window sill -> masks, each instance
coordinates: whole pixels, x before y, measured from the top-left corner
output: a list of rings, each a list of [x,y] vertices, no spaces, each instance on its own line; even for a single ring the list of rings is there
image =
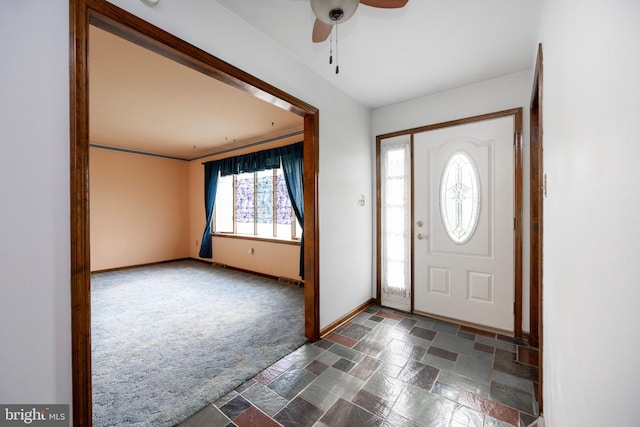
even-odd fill
[[[295,240],[282,238],[268,238],[259,236],[243,235],[239,234],[223,233],[213,233],[212,237],[217,237],[235,239],[248,240],[265,242],[272,243],[293,245],[300,246],[300,239]]]

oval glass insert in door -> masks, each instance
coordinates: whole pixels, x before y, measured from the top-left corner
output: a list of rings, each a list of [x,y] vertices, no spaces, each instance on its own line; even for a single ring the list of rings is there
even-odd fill
[[[480,186],[477,167],[470,155],[462,150],[453,154],[447,162],[442,173],[440,189],[440,208],[442,221],[445,229],[451,240],[458,244],[464,244],[472,237],[478,223],[480,211]]]

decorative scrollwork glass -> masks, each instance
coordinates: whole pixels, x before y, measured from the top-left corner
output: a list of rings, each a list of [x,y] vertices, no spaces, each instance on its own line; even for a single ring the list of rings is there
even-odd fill
[[[453,154],[446,163],[442,175],[440,189],[440,207],[442,220],[448,236],[457,244],[464,244],[472,237],[478,223],[480,212],[480,185],[477,168],[472,158],[465,151],[460,151]]]

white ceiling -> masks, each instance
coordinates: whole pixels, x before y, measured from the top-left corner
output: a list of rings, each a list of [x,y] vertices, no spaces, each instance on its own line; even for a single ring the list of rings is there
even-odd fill
[[[315,44],[311,42],[311,32],[315,19],[308,0],[216,0],[221,4],[280,45],[286,50],[364,105],[375,108],[533,68],[537,43],[537,32],[540,14],[540,2],[533,0],[412,0],[402,9],[379,9],[361,5],[350,20],[339,26],[339,57],[340,73],[336,75],[333,66],[328,64],[329,42]]]
[[[307,0],[216,0],[321,75],[364,105],[375,108],[532,68],[536,49],[540,6],[537,0],[410,0],[403,9],[379,9],[361,5],[351,19],[339,27],[338,58],[341,72],[336,75],[333,66],[328,64],[329,42],[312,44],[311,33],[315,18]],[[152,153],[184,159],[192,159],[240,146],[247,146],[293,134],[286,142],[297,142],[303,127],[302,118],[92,26],[90,34],[90,142],[94,144]]]

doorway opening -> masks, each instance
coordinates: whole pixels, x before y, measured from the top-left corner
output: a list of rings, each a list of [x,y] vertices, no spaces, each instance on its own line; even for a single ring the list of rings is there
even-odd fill
[[[312,341],[319,339],[319,252],[317,211],[318,207],[317,190],[319,112],[316,108],[221,60],[121,9],[104,0],[71,0],[70,6],[70,130],[71,266],[73,410],[74,424],[92,426],[91,345],[89,189],[89,95],[88,50],[89,26],[93,25],[246,92],[263,100],[300,116],[304,119],[304,218],[305,336]]]

